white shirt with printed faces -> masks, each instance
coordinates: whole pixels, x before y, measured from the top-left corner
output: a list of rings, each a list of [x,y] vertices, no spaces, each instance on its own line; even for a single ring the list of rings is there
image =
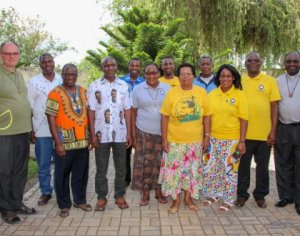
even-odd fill
[[[124,111],[130,109],[131,107],[127,83],[118,78],[116,78],[111,84],[107,79],[103,78],[97,80],[90,84],[88,91],[88,102],[90,110],[95,111],[95,133],[99,143],[120,142],[126,142],[127,132]]]
[[[62,79],[60,75],[56,74],[54,78],[51,82],[45,78],[42,73],[35,76],[29,81],[27,86],[28,88],[28,98],[31,105],[32,113],[33,113],[32,120],[33,128],[36,137],[52,137],[50,132],[48,122],[45,113],[46,104],[49,92],[54,88],[62,83]]]

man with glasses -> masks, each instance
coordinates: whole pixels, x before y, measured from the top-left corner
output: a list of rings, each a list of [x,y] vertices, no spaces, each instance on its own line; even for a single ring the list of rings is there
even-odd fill
[[[259,53],[255,52],[251,52],[246,57],[245,65],[248,72],[242,77],[242,86],[246,94],[248,105],[249,115],[248,126],[245,144],[246,144],[246,152],[240,160],[238,179],[238,185],[236,206],[243,207],[250,195],[247,191],[250,185],[250,172],[252,156],[253,156],[256,164],[256,185],[253,194],[256,203],[259,208],[267,208],[265,197],[269,192],[269,170],[268,172],[271,148],[276,139],[276,130],[278,122],[278,102],[281,98],[275,78],[274,78],[263,73],[260,70],[262,63]]]
[[[19,46],[13,42],[3,42],[0,47],[0,57],[2,60],[2,64],[0,64],[0,79],[1,83],[0,90],[0,163],[0,205],[1,217],[6,223],[13,224],[19,223],[21,218],[16,214],[36,214],[35,208],[29,208],[22,203],[24,190],[27,179],[29,152],[29,132],[31,129],[31,112],[30,105],[27,98],[27,89],[22,74],[16,68],[18,62],[20,58],[20,53]]]
[[[287,53],[284,60],[284,64],[286,71],[286,73],[278,77],[277,80],[282,99],[279,103],[279,122],[276,143],[274,147],[276,174],[276,179],[278,194],[280,200],[274,205],[277,207],[284,207],[288,204],[295,202],[296,211],[300,216],[300,101],[300,55],[298,51]]]
[[[35,76],[29,81],[28,88],[28,96],[32,111],[32,130],[30,134],[31,142],[35,144],[35,153],[38,166],[38,175],[41,192],[42,194],[38,201],[38,205],[41,206],[47,204],[52,197],[51,176],[51,159],[53,155],[53,142],[49,128],[47,118],[45,114],[45,109],[48,95],[51,90],[62,83],[62,79],[60,75],[59,75],[54,72],[55,64],[53,57],[49,53],[45,53],[39,57],[39,63],[42,73]]]

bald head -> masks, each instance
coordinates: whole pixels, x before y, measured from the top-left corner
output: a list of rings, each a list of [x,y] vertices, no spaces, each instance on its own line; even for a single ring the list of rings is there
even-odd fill
[[[252,78],[256,77],[260,72],[260,68],[262,64],[262,62],[260,54],[257,52],[252,52],[248,54],[247,53],[245,64],[246,70],[247,68],[248,75]]]

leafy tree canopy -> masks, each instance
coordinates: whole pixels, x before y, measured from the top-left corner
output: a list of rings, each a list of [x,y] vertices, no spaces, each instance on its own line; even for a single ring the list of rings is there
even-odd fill
[[[54,57],[69,49],[66,43],[62,42],[58,39],[53,38],[53,36],[44,29],[46,23],[42,23],[39,18],[21,18],[14,8],[10,8],[8,9],[2,9],[0,13],[0,42],[9,41],[14,41],[20,45],[21,53],[21,58],[18,66],[24,65],[25,66],[37,65],[39,56],[46,52],[51,53]]]
[[[128,67],[128,62],[132,57],[136,57],[140,58],[143,64],[154,62],[160,65],[161,59],[165,56],[173,56],[179,63],[190,56],[186,49],[192,41],[179,31],[185,20],[181,18],[175,18],[169,21],[165,21],[163,14],[150,14],[150,10],[134,7],[125,11],[120,9],[117,13],[119,18],[119,25],[110,24],[102,27],[101,29],[105,31],[110,37],[109,42],[100,41],[99,43],[105,49],[89,50],[88,52],[89,56],[87,58],[91,63],[99,67],[101,60],[104,56],[110,55],[116,59],[118,63],[118,68],[120,72],[127,73]]]
[[[132,0],[117,0],[110,6],[113,13],[118,9],[124,9],[129,6],[144,7],[148,9],[152,12],[159,12],[165,15],[167,21],[171,21],[176,17],[181,17],[185,19],[184,27],[181,28],[181,32],[193,40],[192,45],[189,49],[194,61],[202,54],[209,54],[216,57],[219,53],[230,49],[232,53],[227,57],[234,58],[239,61],[245,54],[253,50],[260,52],[265,59],[268,65],[277,64],[281,58],[282,55],[291,50],[299,50],[300,44],[300,0],[224,0],[220,1],[216,0],[146,0],[142,1]]]

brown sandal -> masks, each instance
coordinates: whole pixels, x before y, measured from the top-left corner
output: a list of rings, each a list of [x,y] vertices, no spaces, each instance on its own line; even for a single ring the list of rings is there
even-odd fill
[[[155,197],[158,201],[159,203],[164,204],[168,203],[168,201],[166,197],[164,197],[162,193],[160,188],[159,188],[155,190]]]
[[[120,197],[115,200],[115,204],[121,209],[127,209],[129,207],[124,197],[122,197],[124,196]]]
[[[106,199],[100,199],[98,200],[97,201],[96,206],[94,208],[95,211],[104,211],[106,207],[107,201]]]
[[[142,192],[141,190],[141,194],[142,196],[140,202],[139,201],[140,206],[147,206],[150,199],[150,194],[148,190],[143,190]]]
[[[59,214],[60,217],[64,218],[69,216],[69,213],[70,209],[66,208],[63,209],[62,208]]]
[[[92,209],[91,205],[87,204],[75,204],[74,202],[73,206],[74,208],[78,208],[84,211],[91,211]]]
[[[193,211],[198,211],[199,209],[195,203],[193,201],[191,195],[189,191],[185,191],[184,197],[184,201],[187,208]]]

